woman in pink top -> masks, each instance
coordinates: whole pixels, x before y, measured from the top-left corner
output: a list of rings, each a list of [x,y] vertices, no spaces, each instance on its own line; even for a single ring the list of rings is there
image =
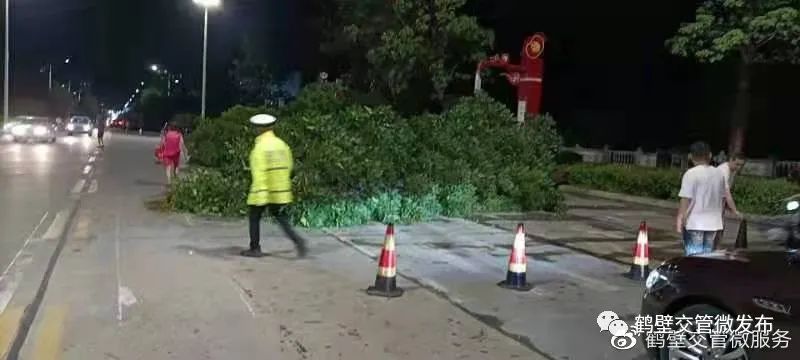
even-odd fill
[[[166,132],[162,139],[162,161],[166,169],[167,179],[168,184],[172,184],[172,180],[177,174],[177,169],[179,168],[182,155],[186,154],[183,136],[179,129],[173,124],[169,124]]]

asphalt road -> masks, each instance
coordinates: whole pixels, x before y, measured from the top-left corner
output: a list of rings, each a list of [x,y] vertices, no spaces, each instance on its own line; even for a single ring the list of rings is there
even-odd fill
[[[11,262],[20,251],[32,232],[38,227],[45,227],[53,221],[59,210],[63,208],[68,202],[71,191],[84,171],[82,166],[89,154],[95,150],[95,140],[85,136],[61,137],[55,144],[18,144],[5,139],[0,140],[0,205],[2,206],[0,220],[0,274],[8,268]]]

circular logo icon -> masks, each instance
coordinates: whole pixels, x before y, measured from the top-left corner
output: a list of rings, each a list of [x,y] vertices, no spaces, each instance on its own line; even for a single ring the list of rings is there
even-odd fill
[[[631,332],[629,332],[621,336],[613,336],[611,340],[611,344],[615,349],[622,350],[627,350],[633,348],[636,344],[636,340]]]
[[[533,35],[525,45],[525,53],[528,58],[532,59],[536,59],[540,57],[544,49],[544,45],[545,39],[540,35]]]

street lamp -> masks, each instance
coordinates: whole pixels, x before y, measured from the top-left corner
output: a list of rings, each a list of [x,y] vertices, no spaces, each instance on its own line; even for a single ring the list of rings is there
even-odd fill
[[[48,63],[48,64],[39,71],[42,72],[48,72],[48,91],[52,93],[53,76],[54,66],[52,63]],[[69,64],[71,60],[69,57],[64,60],[64,64]]]
[[[150,69],[154,72],[158,72],[159,70],[159,66],[155,64],[154,64],[150,66]]]
[[[204,23],[203,64],[202,83],[201,106],[201,120],[205,120],[206,106],[207,73],[207,58],[208,36],[208,15],[209,9],[217,7],[221,5],[221,0],[192,0],[198,5],[204,7]]]
[[[4,115],[3,122],[8,121],[9,115],[9,97],[10,55],[9,37],[10,27],[9,25],[10,21],[10,0],[5,0],[5,30],[4,71]]]

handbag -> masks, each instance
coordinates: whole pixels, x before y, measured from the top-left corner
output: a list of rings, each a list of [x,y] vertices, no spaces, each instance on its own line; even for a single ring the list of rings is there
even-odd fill
[[[164,162],[163,161],[164,143],[160,143],[156,148],[154,152],[155,162],[159,164]]]
[[[735,248],[740,249],[746,249],[748,245],[747,242],[747,221],[743,219],[740,224],[739,227],[735,244]]]

